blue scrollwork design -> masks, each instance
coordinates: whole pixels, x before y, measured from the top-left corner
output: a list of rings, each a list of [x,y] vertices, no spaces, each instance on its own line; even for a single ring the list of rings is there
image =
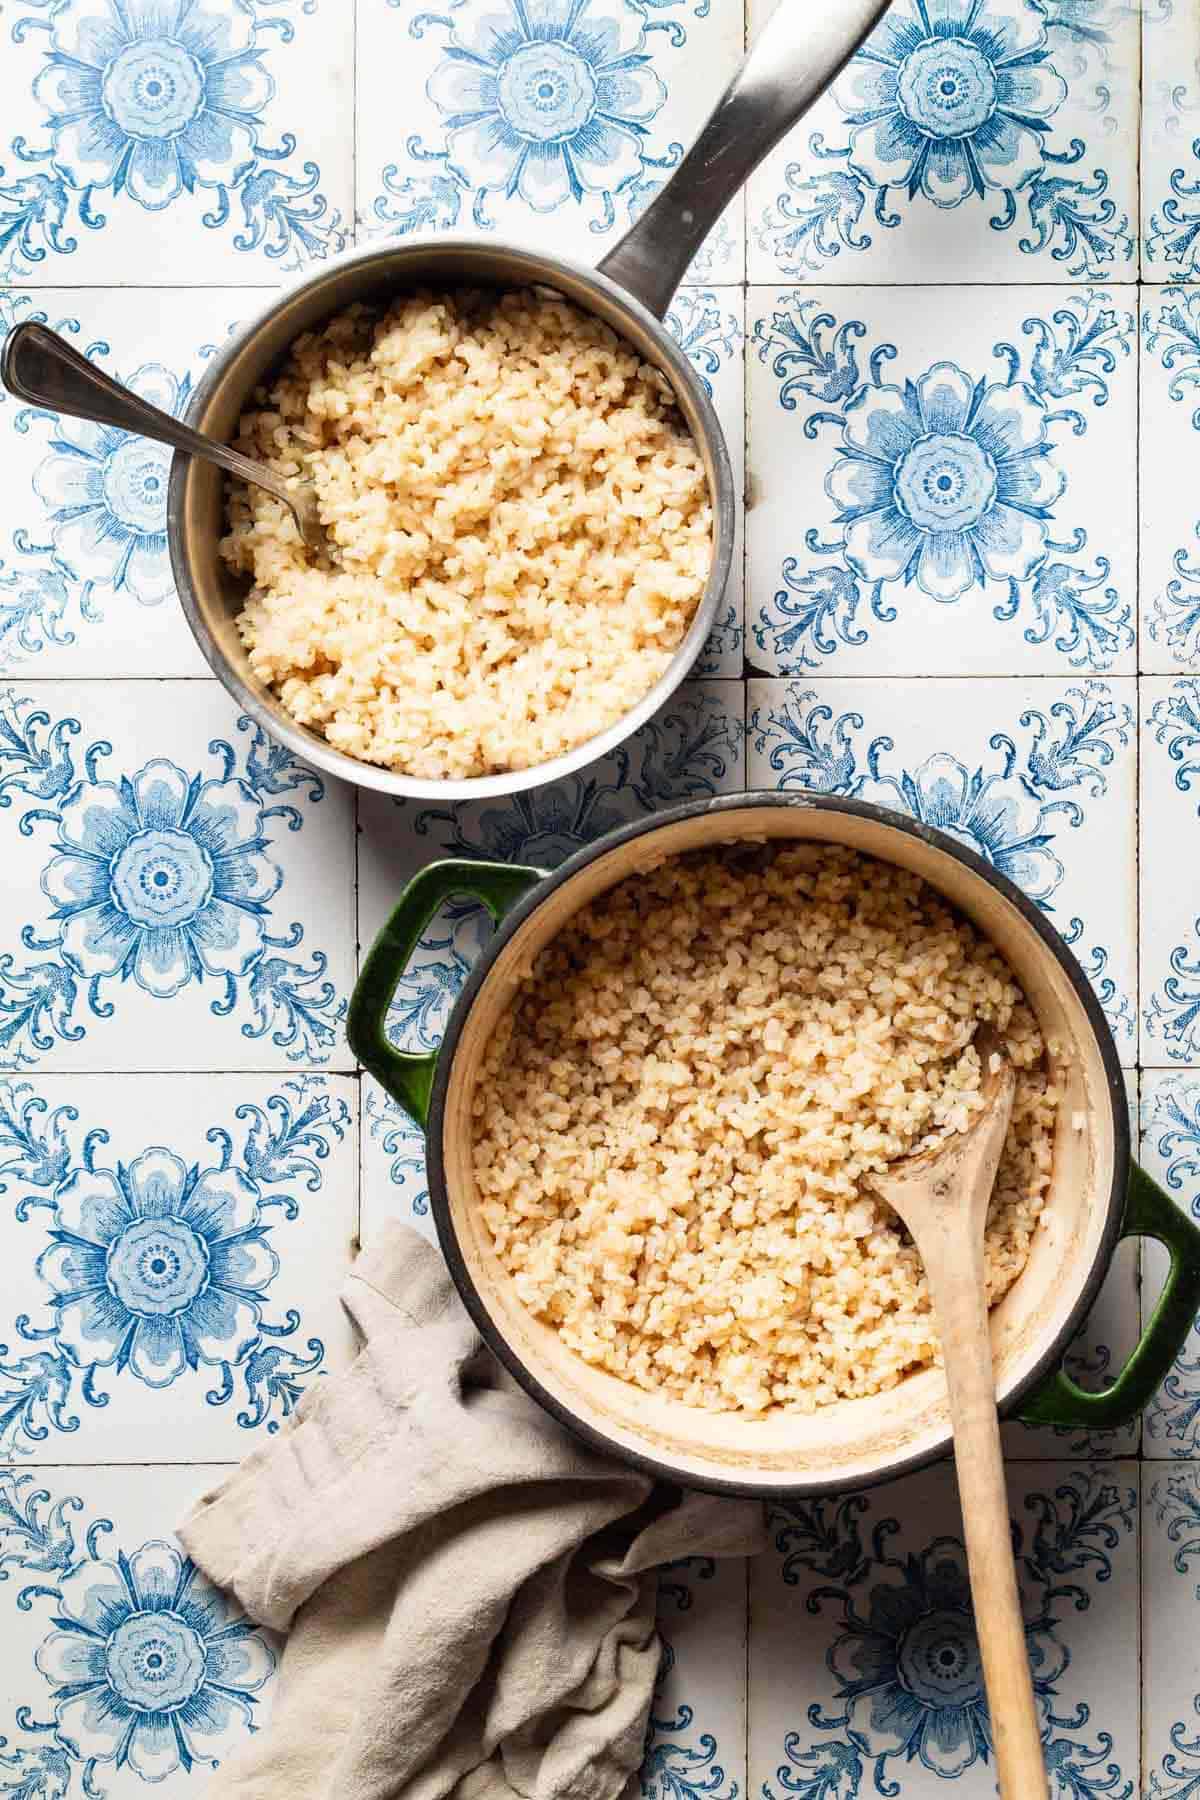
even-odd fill
[[[900,617],[902,591],[914,586],[939,603],[959,603],[968,592],[1001,589],[992,614],[1003,622],[1027,612],[1026,643],[1053,643],[1072,668],[1106,669],[1133,644],[1132,608],[1109,582],[1111,559],[1099,555],[1091,568],[1075,560],[1088,541],[1080,526],[1056,536],[1051,529],[1068,481],[1054,427],[1065,427],[1068,442],[1088,429],[1079,399],[1104,407],[1118,358],[1131,354],[1134,320],[1116,311],[1102,293],[1070,297],[1050,317],[1024,320],[1024,346],[995,345],[1003,373],[992,380],[944,360],[901,383],[884,381],[884,368],[898,358],[896,345],[882,343],[868,353],[863,320],[839,321],[813,299],[798,299],[754,324],[751,340],[779,383],[780,406],[794,412],[804,396],[818,403],[804,420],[804,436],[816,442],[826,427],[841,433],[823,484],[832,508],[832,533],[809,527],[804,541],[815,562],[784,558],[781,588],[753,622],[755,641],[786,674],[817,666],[840,647],[867,643],[872,621],[888,625]]]
[[[902,1784],[894,1772],[915,1762],[939,1779],[954,1779],[993,1759],[992,1737],[962,1545],[955,1537],[937,1537],[903,1554],[892,1547],[902,1525],[895,1517],[877,1516],[868,1536],[869,1500],[857,1496],[839,1503],[787,1503],[771,1513],[785,1578],[809,1587],[808,1612],[833,1619],[835,1634],[824,1659],[834,1686],[833,1705],[808,1708],[809,1733],[789,1732],[775,1780],[779,1793],[805,1800],[858,1800],[865,1792],[898,1797]],[[1135,1494],[1083,1471],[1025,1500],[1033,1527],[1013,1527],[1025,1599],[1026,1630],[1047,1764],[1060,1791],[1080,1800],[1130,1800],[1134,1788],[1113,1759],[1113,1738],[1102,1729],[1081,1740],[1091,1712],[1085,1702],[1062,1712],[1058,1697],[1072,1657],[1060,1630],[1064,1617],[1091,1605],[1084,1578],[1100,1584],[1112,1578],[1114,1553],[1133,1532]],[[778,1800],[775,1784],[764,1783],[765,1800]]]
[[[159,1143],[110,1168],[97,1158],[108,1132],[91,1129],[76,1152],[69,1140],[79,1115],[73,1106],[53,1109],[25,1083],[0,1082],[0,1151],[5,1189],[21,1186],[17,1220],[46,1212],[48,1239],[34,1263],[50,1322],[38,1325],[23,1313],[15,1322],[16,1338],[38,1348],[12,1356],[0,1345],[0,1454],[28,1453],[53,1431],[75,1432],[81,1422],[72,1405],[107,1406],[112,1394],[97,1384],[101,1371],[163,1389],[204,1368],[215,1384],[205,1395],[210,1406],[226,1404],[242,1379],[247,1403],[238,1424],[276,1430],[303,1392],[303,1378],[321,1366],[322,1342],[310,1337],[303,1354],[289,1342],[301,1323],[295,1310],[279,1322],[267,1318],[268,1294],[280,1269],[272,1212],[297,1219],[296,1184],[319,1190],[322,1164],[350,1122],[345,1101],[332,1098],[320,1077],[286,1082],[263,1106],[245,1102],[235,1116],[245,1135],[240,1161],[234,1159],[232,1133],[218,1125],[207,1133],[219,1155],[203,1168]]]
[[[147,1783],[215,1765],[238,1731],[255,1730],[256,1709],[276,1667],[276,1652],[230,1596],[215,1588],[174,1546],[157,1540],[103,1554],[101,1544],[114,1529],[110,1519],[96,1518],[81,1535],[73,1519],[84,1511],[81,1497],[69,1493],[56,1500],[29,1475],[0,1470],[0,1572],[5,1580],[16,1571],[35,1578],[17,1597],[18,1608],[46,1607],[52,1629],[42,1639],[33,1662],[47,1687],[51,1719],[35,1716],[44,1708],[18,1707],[17,1720],[26,1740],[8,1752],[0,1739],[0,1793],[26,1800],[65,1800],[77,1776],[84,1800],[104,1800],[96,1777],[126,1769]]]
[[[1056,139],[1053,124],[1067,97],[1068,84],[1053,58],[1070,45],[1076,78],[1081,74],[1080,47],[1092,52],[1109,43],[1107,8],[1095,6],[1085,21],[1080,8],[1027,0],[1001,10],[973,0],[950,0],[936,8],[923,0],[905,0],[889,13],[832,89],[841,117],[836,142],[817,131],[808,136],[808,160],[786,166],[783,190],[761,215],[755,234],[783,274],[800,277],[817,272],[833,257],[870,248],[876,230],[896,230],[915,204],[948,211],[970,203],[988,205],[991,230],[1006,233],[1025,219],[1018,247],[1026,256],[1047,252],[1074,277],[1102,278],[1134,255],[1131,226],[1107,191],[1109,178],[1102,167],[1084,173],[1087,146],[1082,138]],[[1105,112],[1109,91],[1102,81],[1094,91]]]
[[[677,16],[666,16],[679,0],[582,0],[569,7],[531,11],[521,0],[504,0],[490,9],[479,0],[451,0],[443,12],[418,12],[409,22],[410,37],[419,41],[437,34],[441,54],[426,83],[426,93],[442,125],[442,138],[430,144],[419,132],[406,138],[407,169],[393,164],[383,171],[384,192],[375,203],[374,216],[391,234],[452,226],[466,207],[476,228],[492,228],[492,197],[515,201],[538,216],[573,207],[584,208],[591,231],[609,230],[620,207],[642,206],[683,151],[677,143],[652,152],[650,131],[667,98],[667,87],[651,56],[652,34],[664,34],[673,49],[685,44],[687,32]],[[700,0],[694,16],[706,16],[709,0]]]
[[[298,174],[283,166],[297,147],[291,132],[272,145],[265,136],[265,115],[276,91],[267,60],[270,30],[291,38],[295,29],[287,19],[267,11],[276,0],[167,0],[155,7],[130,8],[119,0],[57,0],[46,17],[44,0],[25,0],[26,9],[13,21],[12,38],[19,45],[36,30],[47,34],[46,56],[33,81],[33,96],[45,115],[45,141],[37,145],[17,136],[10,147],[17,162],[37,171],[0,181],[0,265],[9,276],[26,276],[52,252],[67,256],[78,248],[77,227],[100,231],[107,221],[95,204],[101,195],[157,213],[201,191],[213,199],[202,224],[213,229],[226,225],[236,196],[244,222],[232,241],[239,251],[258,249],[292,269],[341,247],[346,240],[340,216],[318,190],[319,168],[307,161]]]
[[[316,950],[308,963],[293,954],[304,939],[299,923],[273,934],[271,903],[283,884],[283,867],[269,855],[271,821],[300,830],[305,816],[291,800],[269,805],[273,795],[305,795],[311,805],[323,799],[324,785],[244,717],[238,726],[249,738],[240,763],[233,745],[221,739],[209,745],[219,771],[208,779],[160,757],[113,781],[96,772],[112,745],[93,742],[76,768],[77,719],[50,720],[29,698],[0,693],[0,807],[11,807],[14,791],[40,802],[23,813],[18,830],[28,838],[44,825],[54,833],[40,885],[48,903],[48,931],[24,928],[22,946],[44,960],[20,963],[12,950],[0,955],[0,1063],[10,1068],[31,1065],[59,1041],[78,1041],[90,1021],[112,1016],[111,986],[131,981],[152,998],[167,1000],[193,984],[218,983],[212,1013],[224,1017],[246,1002],[243,1036],[270,1036],[292,1061],[327,1061],[346,1005],[325,976],[327,957]]]
[[[366,1096],[364,1111],[370,1137],[380,1143],[385,1154],[390,1158],[389,1173],[392,1184],[408,1193],[412,1189],[409,1203],[414,1217],[425,1218],[429,1213],[429,1197],[425,1171],[425,1134],[404,1110],[387,1095],[379,1096],[372,1090]]]
[[[1173,1564],[1180,1576],[1194,1575],[1193,1563],[1200,1552],[1200,1499],[1194,1471],[1181,1469],[1154,1482],[1150,1492],[1150,1509],[1169,1542],[1175,1546]],[[1194,1719],[1173,1721],[1168,1734],[1171,1747],[1162,1757],[1159,1768],[1150,1770],[1145,1800],[1195,1800],[1200,1793],[1200,1729]],[[1200,1714],[1200,1696],[1194,1704],[1194,1711]]]
[[[1143,316],[1145,349],[1159,358],[1162,368],[1171,374],[1166,388],[1172,402],[1200,401],[1196,390],[1200,385],[1200,292],[1182,288],[1169,288],[1164,290],[1156,316],[1147,308]],[[1178,664],[1189,667],[1200,653],[1200,572],[1186,547],[1179,547],[1172,558],[1176,574],[1152,600],[1148,628],[1152,641],[1164,645]],[[1193,405],[1191,424],[1200,431],[1200,404]]]
[[[1170,973],[1151,993],[1143,1014],[1147,1035],[1160,1039],[1164,1053],[1173,1061],[1194,1062],[1200,1054],[1200,946],[1177,944],[1169,955]],[[1200,771],[1200,678],[1188,677],[1174,681],[1169,693],[1155,702],[1148,717],[1153,741],[1165,751],[1174,767],[1174,787],[1188,793]],[[1196,920],[1195,934],[1200,941],[1200,919]]]

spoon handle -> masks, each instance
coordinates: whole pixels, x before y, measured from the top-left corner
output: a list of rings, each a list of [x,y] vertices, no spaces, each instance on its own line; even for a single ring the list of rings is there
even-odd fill
[[[660,319],[693,257],[724,208],[771,149],[821,95],[885,12],[888,0],[781,0],[691,147],[660,192],[600,264],[600,269],[639,298]]]
[[[62,336],[42,324],[30,321],[17,325],[6,338],[0,370],[3,385],[16,397],[34,405],[153,439],[185,453],[203,458],[252,483],[269,489],[290,506],[293,502],[285,482],[258,463],[205,436],[131,392],[77,352]]]
[[[956,1466],[975,1619],[989,1707],[999,1790],[1003,1800],[1044,1800],[1048,1789],[1012,1546],[985,1291],[982,1228],[974,1229],[965,1206],[957,1219],[947,1219],[944,1231],[923,1232],[920,1247],[930,1284],[941,1336],[953,1428]]]

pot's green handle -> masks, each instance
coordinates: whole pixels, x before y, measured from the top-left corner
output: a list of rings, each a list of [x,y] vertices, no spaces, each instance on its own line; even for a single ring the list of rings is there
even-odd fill
[[[462,859],[448,859],[428,865],[411,880],[367,956],[350,1001],[346,1033],[355,1056],[422,1127],[426,1123],[438,1051],[414,1053],[397,1050],[386,1038],[386,1019],[391,1000],[426,927],[449,897],[469,896],[482,902],[496,922],[545,876],[534,868]]]
[[[1152,1398],[1186,1340],[1200,1308],[1200,1230],[1138,1165],[1132,1167],[1120,1237],[1154,1237],[1170,1251],[1170,1269],[1162,1293],[1137,1345],[1115,1381],[1102,1392],[1088,1392],[1077,1385],[1061,1367],[1020,1404],[1017,1416],[1025,1423],[1101,1431],[1124,1425],[1137,1416]]]

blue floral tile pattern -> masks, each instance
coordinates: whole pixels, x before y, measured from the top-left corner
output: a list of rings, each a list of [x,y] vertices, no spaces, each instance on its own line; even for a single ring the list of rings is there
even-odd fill
[[[958,1781],[965,1796],[994,1793],[993,1746],[951,1472],[942,1468],[865,1495],[779,1504],[770,1510],[774,1547],[751,1566],[751,1784],[769,1800],[865,1800],[868,1795],[935,1792],[939,1781]],[[1091,1466],[1011,1464],[1010,1495],[1027,1637],[1053,1800],[1132,1800],[1138,1765],[1136,1645],[1129,1633],[1106,1638],[1102,1619],[1116,1620],[1136,1602],[1138,1502],[1134,1465]]]
[[[1032,707],[1027,686],[1016,682],[927,682],[923,684],[825,681],[819,685],[758,681],[750,683],[747,726],[751,785],[862,798],[897,809],[956,838],[1012,880],[1043,908],[1077,954],[1097,993],[1124,1061],[1133,1064],[1136,1045],[1133,804],[1136,745],[1133,683],[1091,679],[1079,685],[1047,684]]]
[[[116,0],[23,0],[6,14],[6,66],[12,69],[7,127],[0,142],[0,272],[8,281],[94,279],[97,266],[108,268],[105,239],[126,247],[131,237],[178,247],[181,254],[201,280],[217,255],[234,281],[262,280],[264,269],[294,270],[345,246],[351,163],[331,131],[332,117],[308,105],[302,91],[321,65],[332,96],[349,92],[349,64],[344,36],[297,0],[170,0],[135,8]],[[145,231],[146,215],[162,215],[163,224]]]
[[[1137,64],[1136,10],[1107,0],[1081,7],[1056,0],[898,0],[830,91],[753,178],[749,189],[750,275],[754,281],[1129,280],[1136,278],[1136,89],[1126,71]]]
[[[432,1244],[438,1240],[431,1213],[426,1173],[424,1133],[397,1102],[368,1075],[362,1082],[362,1241],[369,1243],[385,1221],[397,1219],[418,1229]]]
[[[1194,1656],[1185,1647],[1199,1596],[1197,1585],[1200,1550],[1200,1465],[1183,1462],[1171,1468],[1146,1469],[1143,1502],[1143,1568],[1145,1784],[1142,1791],[1147,1800],[1191,1800],[1200,1783],[1200,1685]]]
[[[453,0],[440,10],[367,0],[360,10],[360,101],[365,110],[359,148],[359,215],[363,231],[398,236],[449,230],[497,231],[593,262],[657,192],[714,102],[744,39],[743,7],[729,0],[580,0],[570,5],[552,0]],[[693,269],[698,282],[741,280],[741,202],[731,212],[738,225],[715,231]],[[390,126],[397,115],[413,122],[399,137]]]
[[[1142,529],[1140,551],[1141,569],[1142,667],[1150,673],[1178,673],[1200,670],[1200,509],[1195,506],[1187,483],[1177,479],[1177,471],[1194,456],[1200,430],[1200,289],[1175,285],[1143,288],[1141,379]]]
[[[1092,289],[1058,297],[1048,309],[1045,290],[995,290],[962,314],[949,291],[935,309],[921,290],[750,290],[750,445],[757,500],[748,520],[748,658],[754,665],[784,675],[827,666],[835,675],[1133,670],[1135,636],[1134,495],[1113,492],[1110,461],[1135,430],[1137,320],[1117,294]]]
[[[180,612],[171,575],[166,536],[166,500],[171,451],[150,441],[14,402],[6,396],[0,406],[0,440],[9,477],[0,500],[0,671],[54,676],[197,675],[205,668]],[[12,322],[33,318],[51,324],[91,359],[168,413],[181,414],[217,342],[247,304],[243,295],[174,291],[168,296],[122,295],[47,289],[14,293],[8,301]],[[6,326],[0,305],[0,337]]]
[[[1141,1161],[1188,1215],[1200,1219],[1200,1078],[1187,1071],[1147,1070],[1143,1076],[1141,1131]],[[1151,1458],[1192,1458],[1200,1451],[1200,1325],[1184,1347],[1144,1417],[1144,1454]],[[1169,1265],[1159,1245],[1150,1239],[1143,1247],[1145,1292],[1144,1305],[1147,1313]]]
[[[238,1435],[261,1428],[273,1435],[325,1360],[327,1346],[300,1305],[315,1289],[295,1258],[329,1235],[327,1285],[352,1220],[355,1184],[353,1090],[307,1075],[270,1084],[221,1081],[230,1110],[207,1125],[198,1157],[187,1120],[187,1092],[179,1077],[134,1079],[135,1101],[152,1109],[161,1130],[154,1136],[113,1078],[0,1082],[0,1238],[6,1253],[0,1291],[0,1457],[4,1460],[78,1461],[113,1451],[121,1437],[155,1421],[157,1453],[179,1433],[188,1452],[239,1450]],[[337,1308],[331,1290],[317,1305],[322,1323]],[[331,1347],[336,1361],[347,1335],[339,1325]],[[324,1218],[295,1229],[319,1205]],[[160,1126],[172,1118],[176,1124],[166,1142]],[[180,1408],[191,1415],[181,1433]]]
[[[249,1062],[324,1064],[340,1050],[346,992],[329,975],[329,952],[308,943],[302,921],[282,916],[288,855],[282,842],[303,832],[327,797],[325,784],[231,709],[221,709],[227,737],[213,736],[187,767],[168,756],[125,757],[66,707],[97,688],[55,688],[53,709],[11,689],[0,695],[0,797],[22,878],[9,890],[0,967],[0,1065],[15,1069],[89,1057],[95,1037],[127,1010],[145,1020],[147,1005],[187,1004],[189,1018],[230,1025],[229,1063],[245,1062],[248,1045],[263,1046]],[[176,715],[194,694],[193,721],[200,726],[208,694],[188,685],[179,693]],[[110,688],[105,697],[113,724],[120,723],[121,697]],[[333,798],[336,840],[341,795]],[[104,714],[93,702],[88,719]]]
[[[156,1504],[180,1511],[189,1492],[186,1473],[143,1471],[135,1482],[114,1483],[110,1471],[54,1472],[48,1483],[26,1472],[0,1470],[0,1574],[18,1589],[5,1648],[5,1673],[20,1680],[20,1704],[7,1709],[14,1729],[0,1743],[0,1793],[26,1800],[97,1800],[101,1794],[191,1791],[261,1719],[277,1663],[277,1649],[241,1612],[233,1598],[214,1588],[176,1547],[144,1527]]]

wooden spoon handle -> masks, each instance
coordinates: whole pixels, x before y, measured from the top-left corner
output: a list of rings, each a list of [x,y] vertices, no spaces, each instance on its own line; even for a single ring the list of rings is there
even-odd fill
[[[963,1277],[972,1260],[971,1248],[959,1241],[952,1254],[923,1249],[940,1327],[954,1433],[956,1466],[975,1619],[989,1707],[999,1790],[1003,1800],[1044,1800],[1048,1789],[1012,1546],[982,1267],[977,1282]]]

